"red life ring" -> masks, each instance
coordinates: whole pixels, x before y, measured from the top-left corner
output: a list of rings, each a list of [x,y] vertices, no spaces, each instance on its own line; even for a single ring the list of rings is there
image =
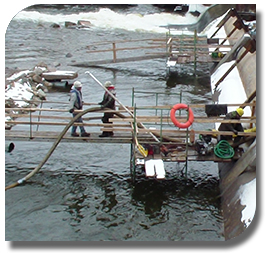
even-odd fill
[[[193,123],[194,119],[194,115],[192,110],[190,109],[192,108],[188,108],[188,105],[184,104],[177,104],[173,106],[170,113],[170,117],[175,126],[179,127],[180,128],[187,128]],[[185,123],[181,123],[177,120],[175,116],[176,110],[180,110],[178,109],[187,109],[189,112],[189,117],[187,122]]]

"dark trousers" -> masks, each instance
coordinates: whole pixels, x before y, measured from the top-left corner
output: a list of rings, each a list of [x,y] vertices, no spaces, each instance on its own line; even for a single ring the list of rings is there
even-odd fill
[[[102,120],[103,123],[107,123],[112,124],[112,122],[109,122],[109,119],[113,117],[114,114],[110,113],[104,113],[104,115],[101,120]],[[113,132],[111,132],[103,131],[103,135],[113,135]]]
[[[239,132],[244,132],[243,126],[239,123],[235,123],[237,124],[233,124],[233,128]],[[226,127],[228,126],[226,125],[230,123],[222,123],[220,127],[219,126],[219,131],[230,131],[229,128],[230,127]],[[220,135],[220,140],[232,140],[233,137],[230,135],[222,135],[221,137]],[[243,136],[238,136],[234,138],[234,143],[236,143],[240,141],[242,137]]]

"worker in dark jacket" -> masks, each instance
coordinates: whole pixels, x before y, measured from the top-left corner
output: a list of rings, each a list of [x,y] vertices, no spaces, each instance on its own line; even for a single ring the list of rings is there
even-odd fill
[[[244,132],[243,125],[242,127],[241,123],[224,123],[222,122],[218,129],[220,131],[232,131],[236,136],[238,133],[239,132]],[[239,108],[235,111],[233,111],[226,114],[225,119],[240,119],[244,113],[244,110],[241,108]],[[222,135],[220,139],[221,140],[232,140],[232,136],[230,135]],[[234,138],[234,142],[238,142],[241,138],[241,136],[238,136]]]
[[[70,95],[69,112],[72,113],[73,117],[74,117],[78,114],[74,111],[77,110],[82,110],[83,106],[82,95],[81,91],[82,87],[82,83],[78,81],[75,81],[70,92]],[[91,134],[86,132],[84,127],[80,125],[81,137],[89,137],[90,135]],[[75,137],[79,137],[79,134],[76,133],[77,126],[72,125],[74,126],[72,126],[71,136]],[[83,123],[83,121],[81,117],[77,119],[76,122]]]
[[[115,101],[113,97],[108,94],[110,93],[106,92],[105,91],[103,98],[103,100],[99,103],[101,106],[101,108],[106,108],[110,109],[115,110]],[[107,81],[104,85],[107,90],[115,96],[116,96],[115,88],[110,81]],[[114,116],[114,113],[110,112],[105,112],[104,115],[101,120],[102,120],[103,123],[111,123],[113,122],[108,122],[110,121],[108,120]],[[101,135],[98,136],[101,137],[108,137],[113,136],[113,132],[112,131],[106,132],[108,131],[103,131]]]

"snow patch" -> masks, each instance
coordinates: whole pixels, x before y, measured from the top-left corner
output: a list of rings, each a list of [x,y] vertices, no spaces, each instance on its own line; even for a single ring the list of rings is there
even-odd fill
[[[243,222],[244,223],[246,227],[248,227],[252,221],[254,217],[256,209],[256,178],[244,185],[240,186],[238,191],[241,203],[241,205],[245,205],[245,207],[242,211],[242,215],[241,222]]]
[[[220,95],[218,100],[218,104],[231,104],[244,103],[247,99],[246,93],[237,68],[238,67],[234,67],[233,69],[217,87],[216,90],[220,91]],[[212,93],[214,92],[216,83],[217,83],[220,79],[229,69],[234,63],[235,65],[235,61],[231,61],[221,65],[211,76],[211,85]],[[244,110],[244,117],[250,117],[251,115],[251,111],[249,107],[245,107]],[[228,112],[233,111],[237,109],[237,107],[229,106],[228,107]],[[216,123],[216,128],[217,130],[220,125],[220,123]],[[246,129],[250,125],[243,124],[243,125]]]
[[[13,85],[9,85],[5,91],[5,100],[11,99],[15,100],[15,102],[18,107],[25,107],[29,105],[30,104],[24,101],[31,100],[33,96],[31,85],[28,83],[24,83],[22,84],[18,82],[14,82]],[[17,100],[24,100],[22,101],[16,101]]]

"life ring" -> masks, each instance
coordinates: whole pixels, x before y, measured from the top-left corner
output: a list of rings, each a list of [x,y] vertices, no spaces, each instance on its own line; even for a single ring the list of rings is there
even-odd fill
[[[170,112],[170,117],[175,126],[179,127],[180,128],[187,128],[193,123],[194,119],[194,115],[192,110],[185,104],[180,104],[182,103],[174,105]],[[189,112],[189,117],[187,122],[185,123],[181,123],[177,120],[175,116],[176,110],[180,110],[178,109],[187,109]]]

